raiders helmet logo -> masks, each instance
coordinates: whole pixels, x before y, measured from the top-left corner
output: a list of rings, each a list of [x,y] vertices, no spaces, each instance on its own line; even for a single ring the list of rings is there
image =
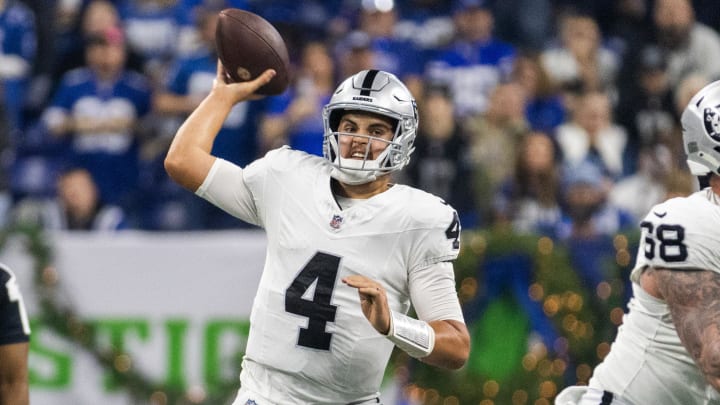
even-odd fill
[[[713,108],[708,107],[704,109],[704,124],[707,134],[716,141],[720,142],[720,115],[717,110],[717,106]]]

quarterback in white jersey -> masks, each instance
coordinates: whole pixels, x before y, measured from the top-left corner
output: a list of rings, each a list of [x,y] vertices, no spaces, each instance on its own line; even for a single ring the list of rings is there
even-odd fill
[[[682,116],[683,138],[688,164],[692,173],[701,177],[701,184],[709,186],[685,198],[673,198],[652,208],[640,225],[642,232],[636,265],[631,274],[633,297],[608,356],[595,369],[588,387],[568,387],[555,400],[557,405],[641,404],[720,404],[720,273],[720,140],[720,81],[708,85],[693,97]]]
[[[343,81],[324,110],[325,131],[324,158],[285,148],[271,151],[243,169],[209,154],[214,136],[230,106],[251,96],[254,91],[273,76],[269,70],[253,82],[226,84],[221,66],[212,92],[179,130],[166,159],[167,172],[179,183],[238,218],[266,229],[268,243],[266,261],[251,315],[251,328],[241,376],[241,388],[234,405],[325,404],[379,404],[379,388],[390,354],[395,346],[430,364],[451,369],[462,367],[469,353],[469,339],[456,294],[452,263],[459,251],[460,224],[456,212],[441,199],[412,187],[390,184],[389,174],[407,165],[417,127],[417,109],[408,89],[393,75],[378,70],[363,71]],[[411,304],[420,319],[406,316]]]

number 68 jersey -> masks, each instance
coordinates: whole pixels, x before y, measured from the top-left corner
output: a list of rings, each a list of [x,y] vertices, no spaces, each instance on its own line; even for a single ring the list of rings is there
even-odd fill
[[[607,357],[595,369],[589,383],[589,387],[611,392],[629,403],[646,404],[706,404],[718,402],[709,398],[713,391],[680,340],[669,307],[665,302],[647,293],[639,284],[640,274],[649,267],[670,269],[674,271],[697,269],[720,272],[720,207],[711,189],[705,189],[685,198],[674,198],[653,207],[641,223],[642,232],[636,265],[631,275],[633,296],[628,305],[629,310],[624,317],[616,338]]]
[[[647,215],[641,223],[642,235],[636,265],[630,278],[635,282],[639,282],[639,277],[644,267],[652,267],[674,269],[702,269],[720,273],[720,207],[711,189],[706,189],[697,192],[686,198],[674,198],[655,206]]]
[[[358,274],[376,280],[385,288],[390,309],[406,313],[413,301],[419,316],[425,320],[446,319],[462,320],[456,293],[452,266],[436,264],[455,259],[458,255],[460,226],[456,212],[439,198],[411,187],[396,184],[384,192],[341,209],[331,190],[330,165],[326,159],[281,147],[243,169],[222,161],[216,162],[197,194],[239,218],[265,228],[268,242],[265,264],[251,314],[251,327],[240,383],[277,404],[344,404],[377,397],[384,371],[394,345],[374,329],[362,312],[357,290],[342,283],[341,278]],[[452,307],[456,317],[447,318],[447,307]]]

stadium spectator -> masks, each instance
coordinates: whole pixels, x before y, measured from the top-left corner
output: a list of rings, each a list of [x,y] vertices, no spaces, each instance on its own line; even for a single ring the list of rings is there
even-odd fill
[[[51,104],[43,114],[43,120],[52,136],[64,142],[66,146],[66,161],[87,168],[98,183],[101,199],[108,203],[124,206],[130,203],[137,188],[139,139],[136,130],[139,121],[150,109],[151,88],[146,78],[124,68],[126,57],[123,31],[116,27],[108,27],[100,34],[88,38],[86,44],[87,66],[67,72],[54,96]]]
[[[475,186],[477,209],[481,223],[489,221],[493,197],[501,183],[511,175],[519,145],[523,137],[528,132],[528,124],[525,118],[525,93],[519,85],[514,83],[500,84],[492,90],[487,109],[481,114],[475,115],[467,119],[463,125],[470,143],[472,164],[474,168],[473,179]]]
[[[524,53],[519,55],[515,60],[511,76],[511,81],[520,85],[524,90],[526,99],[525,116],[530,127],[534,130],[552,133],[556,127],[565,121],[566,112],[562,97],[557,87],[548,74],[541,62],[538,54]]]
[[[4,104],[6,117],[9,121],[10,128],[13,132],[18,131],[24,126],[23,119],[23,110],[27,95],[28,87],[33,70],[37,48],[37,41],[35,21],[35,14],[23,3],[11,0],[0,0],[0,101]],[[12,136],[20,136],[18,133]]]
[[[628,130],[628,151],[630,156],[637,156],[639,149],[661,142],[667,144],[676,134],[676,123],[677,119],[673,99],[673,90],[668,80],[666,59],[662,50],[653,45],[649,45],[641,51],[640,64],[631,85],[620,89],[619,96],[619,101],[616,111],[617,122]],[[636,171],[634,164],[630,171]],[[646,210],[640,215],[644,215]]]
[[[398,24],[398,12],[397,7],[387,8],[381,8],[382,2],[369,2],[362,2],[359,12],[358,21],[358,30],[369,35],[370,47],[373,53],[373,64],[372,68],[390,72],[398,76],[408,87],[415,97],[419,97],[423,88],[421,80],[424,66],[421,55],[413,41],[398,36],[395,31]]]
[[[334,58],[339,68],[340,75],[345,77],[362,70],[372,69],[375,64],[375,56],[371,44],[371,39],[368,33],[356,30],[346,35],[338,45],[334,51],[335,55]]]
[[[122,23],[122,27],[126,35],[128,48],[140,55],[142,62],[142,72],[148,76],[153,83],[161,83],[169,63],[178,52],[178,47],[183,43],[181,36],[183,10],[181,8],[183,2],[179,1],[149,0],[124,0],[118,2],[118,10]]]
[[[113,231],[125,229],[128,225],[123,211],[121,207],[106,204],[101,200],[95,180],[86,169],[78,167],[67,167],[59,176],[57,183],[57,194],[55,198],[47,199],[35,199],[29,198],[18,203],[13,216],[15,221],[22,223],[30,223],[37,224],[46,230],[95,231]]]
[[[492,7],[496,22],[496,32],[498,37],[515,45],[520,49],[535,51],[541,51],[547,44],[552,34],[553,12],[553,0],[504,0],[493,2]]]
[[[507,79],[510,75],[516,51],[513,46],[494,37],[494,18],[488,4],[483,0],[456,0],[453,7],[453,17],[457,35],[450,44],[437,51],[435,55],[430,57],[426,65],[425,79],[435,83],[441,83],[449,88],[455,105],[456,116],[463,117],[483,113],[489,106],[491,93],[497,84]]]
[[[707,76],[711,81],[720,77],[720,36],[718,32],[707,26],[696,21],[695,13],[689,0],[656,0],[654,11],[654,20],[658,45],[667,53],[668,61],[667,73],[671,86],[676,87],[685,76],[696,73]]]
[[[542,63],[552,80],[564,89],[576,88],[582,91],[613,91],[620,61],[617,55],[609,49],[603,46],[603,38],[597,23],[593,18],[580,14],[568,13],[560,16],[558,43],[543,51],[541,57]]]
[[[453,104],[446,88],[439,86],[429,86],[424,92],[423,102],[419,107],[419,126],[412,160],[405,172],[410,184],[442,198],[457,210],[464,228],[472,228],[478,225],[473,181],[473,167],[471,163],[469,141],[454,118]]]
[[[60,22],[64,19],[71,19],[75,20],[66,22],[67,26],[59,25],[54,42],[54,57],[52,61],[52,81],[51,92],[54,92],[59,85],[64,75],[71,70],[83,67],[87,63],[86,56],[86,45],[89,38],[100,36],[110,27],[122,27],[122,21],[115,4],[107,0],[91,0],[86,3],[81,3],[76,9],[61,3],[58,9]],[[126,48],[126,68],[142,73],[142,57],[130,49]]]
[[[600,238],[609,237],[636,224],[631,214],[615,206],[608,201],[608,194],[612,184],[603,174],[598,166],[588,161],[582,161],[576,164],[566,164],[562,167],[561,176],[561,194],[562,217],[554,232],[554,238],[564,242],[586,240],[590,241]]]
[[[674,164],[670,150],[665,144],[660,143],[652,145],[647,145],[641,149],[638,158],[637,170],[633,174],[622,179],[613,185],[609,195],[609,199],[611,203],[625,210],[631,214],[636,222],[640,221],[653,206],[665,200],[668,193],[665,183],[671,172],[678,169]]]
[[[561,125],[556,129],[555,138],[560,150],[562,161],[571,166],[577,165],[584,161],[589,161],[600,169],[609,179],[616,180],[626,175],[626,155],[627,135],[624,128],[616,124],[613,120],[610,99],[606,92],[589,92],[580,96],[570,122]]]
[[[511,176],[504,181],[493,201],[493,221],[495,225],[509,224],[515,232],[526,234],[552,235],[561,217],[560,188],[560,175],[556,157],[555,147],[551,139],[546,133],[538,132],[531,132],[522,139]]]

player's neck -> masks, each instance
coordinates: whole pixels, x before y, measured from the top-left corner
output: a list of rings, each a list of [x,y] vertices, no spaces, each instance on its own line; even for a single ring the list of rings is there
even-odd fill
[[[714,193],[716,194],[714,195],[720,196],[720,176],[713,174],[709,176],[709,185]]]
[[[331,186],[333,193],[347,198],[358,199],[368,199],[375,195],[382,193],[390,188],[390,175],[385,175],[372,182],[358,185],[351,185],[343,183],[335,179],[331,179]]]

